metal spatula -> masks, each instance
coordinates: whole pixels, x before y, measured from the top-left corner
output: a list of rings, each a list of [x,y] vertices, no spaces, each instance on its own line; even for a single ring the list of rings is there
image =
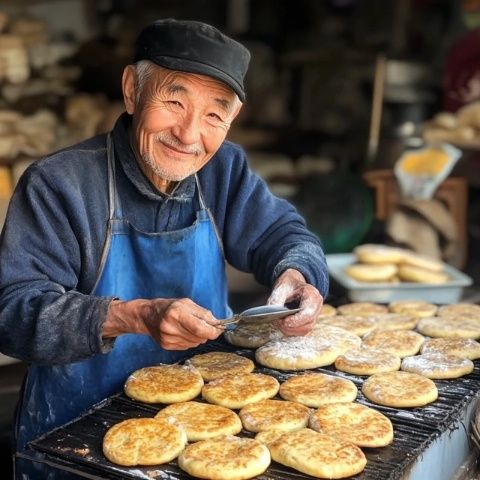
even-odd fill
[[[274,320],[281,319],[289,316],[300,311],[300,308],[296,308],[290,309],[284,306],[272,305],[265,305],[248,309],[227,319],[220,320],[222,326],[237,323],[240,321],[245,322],[270,322]]]

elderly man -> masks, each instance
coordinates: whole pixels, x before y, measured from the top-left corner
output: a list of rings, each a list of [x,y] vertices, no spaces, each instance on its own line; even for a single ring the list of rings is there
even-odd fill
[[[265,183],[249,169],[243,150],[224,139],[245,98],[243,82],[250,56],[248,50],[209,25],[195,21],[160,20],[146,27],[137,38],[135,62],[125,68],[122,83],[126,113],[119,118],[111,134],[95,137],[36,162],[22,177],[13,196],[0,244],[0,351],[30,363],[17,421],[17,448],[19,457],[31,456],[26,443],[45,432],[72,419],[102,399],[121,390],[124,380],[133,370],[156,363],[173,363],[193,354],[191,349],[219,337],[218,319],[229,316],[224,261],[241,270],[253,273],[259,282],[272,287],[269,304],[299,303],[302,311],[281,321],[278,326],[287,335],[303,335],[310,331],[328,288],[325,260],[317,238],[306,229],[304,221],[290,204],[271,195]],[[61,472],[23,458],[17,461],[17,479],[64,478]]]

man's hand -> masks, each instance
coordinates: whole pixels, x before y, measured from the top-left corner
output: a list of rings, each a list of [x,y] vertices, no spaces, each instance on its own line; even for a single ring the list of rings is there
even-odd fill
[[[318,290],[313,286],[307,283],[301,273],[293,269],[287,269],[278,278],[275,283],[270,296],[267,302],[270,305],[284,305],[287,303],[297,303],[301,310],[297,313],[286,318],[275,322],[279,329],[287,336],[300,336],[309,333],[313,328],[322,307],[323,299]]]
[[[110,306],[107,318],[103,327],[103,337],[115,337],[124,333],[149,334],[161,347],[167,350],[183,350],[203,344],[208,340],[212,340],[218,337],[223,331],[218,322],[209,310],[201,307],[188,298],[182,299],[164,299],[120,301],[113,301]]]

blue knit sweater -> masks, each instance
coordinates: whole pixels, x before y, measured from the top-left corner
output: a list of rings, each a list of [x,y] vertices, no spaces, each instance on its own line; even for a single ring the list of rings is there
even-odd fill
[[[102,342],[101,331],[111,298],[90,295],[94,286],[107,231],[108,199],[106,136],[101,135],[51,155],[33,164],[21,178],[13,195],[0,241],[0,352],[30,362],[49,364],[67,363],[84,359],[112,348]],[[249,169],[243,150],[226,140],[211,160],[197,173],[206,202],[212,213],[222,240],[226,260],[237,269],[253,273],[260,283],[271,286],[280,273],[288,268],[296,268],[325,296],[328,289],[328,275],[324,256],[318,239],[308,231],[303,220],[291,204],[272,195],[263,180]],[[116,178],[124,214],[137,229],[147,232],[177,230],[193,224],[198,206],[194,176],[189,177],[180,183],[173,194],[165,195],[158,192],[140,170],[128,142],[129,115],[124,114],[119,118],[113,132],[116,158]]]

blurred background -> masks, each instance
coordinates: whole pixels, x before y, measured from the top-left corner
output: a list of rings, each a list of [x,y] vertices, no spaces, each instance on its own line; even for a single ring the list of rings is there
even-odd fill
[[[417,250],[425,250],[389,223],[403,200],[393,168],[403,153],[445,143],[453,144],[461,154],[447,178],[438,185],[433,198],[441,204],[450,223],[438,225],[430,218],[421,220],[431,225],[435,256],[473,279],[461,292],[461,301],[479,302],[480,262],[480,102],[480,0],[44,0],[1,0],[0,5],[0,223],[4,218],[9,199],[20,175],[29,164],[48,153],[110,129],[123,109],[120,80],[123,68],[132,60],[134,38],[145,24],[159,18],[174,17],[209,22],[246,45],[253,55],[246,83],[248,99],[228,138],[244,146],[252,168],[267,180],[276,195],[290,199],[304,215],[310,228],[321,238],[327,254],[348,253],[362,243],[396,243]],[[13,411],[26,365],[1,356],[0,361],[0,456],[7,470],[11,461],[9,446]],[[260,302],[267,291],[242,272],[230,271],[230,296],[234,310]],[[346,292],[333,281],[329,303],[346,302]]]

